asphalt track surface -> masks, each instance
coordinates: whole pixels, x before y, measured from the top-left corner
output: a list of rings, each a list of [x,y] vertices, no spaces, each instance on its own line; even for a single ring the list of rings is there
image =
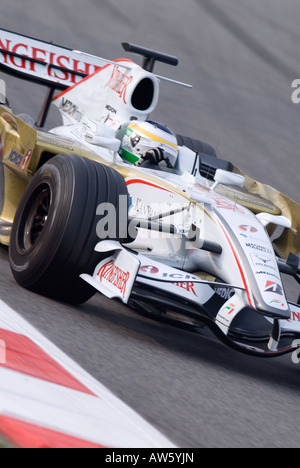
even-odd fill
[[[253,177],[274,186],[300,202],[299,184],[300,106],[291,103],[292,81],[300,76],[300,6],[298,0],[173,0],[84,0],[21,0],[0,0],[0,27],[112,59],[128,56],[121,48],[120,43],[126,41],[179,56],[179,66],[175,68],[160,64],[156,66],[156,73],[191,83],[193,91],[162,83],[160,104],[151,118],[167,123],[175,132],[204,140],[216,147],[220,157],[229,159]],[[0,248],[0,297],[35,326],[71,357],[180,447],[300,447],[299,420],[300,368],[293,364],[290,356],[274,360],[261,360],[238,354],[206,335],[200,336],[152,321],[135,314],[122,305],[97,296],[82,307],[70,307],[22,290],[14,282],[9,269],[7,250]],[[41,87],[8,78],[9,101],[16,112],[28,112],[36,117],[45,91]],[[48,125],[54,124],[57,118],[56,112],[52,111]]]

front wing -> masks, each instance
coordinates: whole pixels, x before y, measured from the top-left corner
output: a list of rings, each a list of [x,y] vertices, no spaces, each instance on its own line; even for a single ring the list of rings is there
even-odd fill
[[[187,272],[173,268],[130,250],[115,241],[101,241],[94,250],[108,254],[106,258],[97,265],[93,275],[82,274],[81,278],[107,297],[111,299],[117,299],[133,307],[142,310],[154,318],[168,319],[173,323],[188,325],[197,330],[205,325],[224,343],[234,349],[244,353],[260,357],[275,357],[292,352],[300,346],[300,305],[289,303],[292,312],[290,320],[279,320],[269,318],[249,307],[245,290],[237,286],[207,280]]]

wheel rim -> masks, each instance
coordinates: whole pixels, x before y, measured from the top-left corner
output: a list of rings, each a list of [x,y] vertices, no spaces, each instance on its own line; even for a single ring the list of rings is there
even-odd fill
[[[43,184],[38,186],[31,196],[28,202],[21,218],[21,226],[24,227],[20,229],[19,236],[19,246],[23,252],[27,252],[33,248],[34,248],[45,229],[49,216],[51,205],[51,192],[50,188],[47,184]]]

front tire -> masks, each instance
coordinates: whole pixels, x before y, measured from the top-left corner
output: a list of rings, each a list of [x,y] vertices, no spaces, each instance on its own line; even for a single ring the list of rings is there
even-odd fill
[[[90,160],[72,155],[58,155],[45,164],[35,175],[25,191],[17,211],[12,230],[9,254],[11,270],[18,284],[27,289],[55,299],[74,304],[80,304],[91,298],[97,292],[78,276],[83,273],[93,274],[96,265],[104,258],[103,254],[94,251],[95,246],[100,240],[96,231],[100,217],[95,215],[100,204],[109,204],[115,208],[116,217],[113,232],[106,231],[106,238],[123,241],[118,236],[119,232],[124,232],[124,226],[120,226],[119,219],[126,223],[126,216],[119,217],[119,200],[120,194],[128,200],[128,194],[125,182],[122,176],[110,168]]]

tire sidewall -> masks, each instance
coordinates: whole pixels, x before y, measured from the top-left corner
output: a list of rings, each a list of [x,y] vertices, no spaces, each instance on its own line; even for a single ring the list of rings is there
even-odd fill
[[[39,268],[40,272],[46,269],[54,256],[64,231],[62,227],[64,219],[69,219],[72,203],[72,188],[67,186],[64,175],[55,164],[48,163],[39,170],[36,177],[32,180],[21,201],[17,210],[11,236],[13,240],[10,245],[10,261],[15,273],[22,278],[22,282],[26,282],[26,272],[29,272],[29,280],[30,278],[30,272]],[[20,236],[23,229],[24,219],[34,192],[43,185],[47,185],[52,193],[51,210],[45,227],[38,240],[30,250],[24,250],[20,242]]]

